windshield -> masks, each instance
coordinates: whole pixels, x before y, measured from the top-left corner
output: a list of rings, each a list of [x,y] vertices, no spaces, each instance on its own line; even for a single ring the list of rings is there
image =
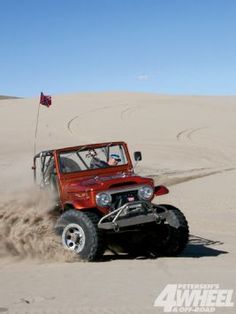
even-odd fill
[[[107,144],[106,146],[96,147],[97,148],[86,146],[82,147],[78,150],[62,152],[59,155],[59,159],[60,171],[63,173],[68,173],[82,171],[90,170],[91,169],[106,168],[123,165],[127,164],[127,158],[124,151],[123,145],[111,144]]]

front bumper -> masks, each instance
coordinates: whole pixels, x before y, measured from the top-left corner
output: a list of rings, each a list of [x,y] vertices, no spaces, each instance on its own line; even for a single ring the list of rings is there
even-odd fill
[[[131,202],[126,204],[112,212],[101,218],[98,224],[98,229],[109,230],[113,230],[117,232],[121,229],[127,227],[139,225],[153,222],[160,223],[164,220],[160,212],[159,214],[155,205],[150,202],[142,201],[138,201],[136,202]]]

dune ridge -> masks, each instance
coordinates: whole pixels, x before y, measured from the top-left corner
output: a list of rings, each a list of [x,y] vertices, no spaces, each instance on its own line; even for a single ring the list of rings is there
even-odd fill
[[[41,106],[36,151],[91,143],[124,140],[129,146],[131,157],[134,151],[142,151],[143,159],[136,167],[136,173],[154,178],[156,184],[166,184],[171,193],[155,199],[156,203],[171,204],[181,209],[188,219],[191,236],[189,245],[179,258],[140,259],[134,260],[122,255],[107,255],[102,262],[89,264],[76,262],[68,263],[75,260],[63,250],[53,232],[54,212],[51,213],[52,199],[35,191],[33,184],[32,162],[35,125],[39,98],[13,99],[0,99],[0,125],[1,129],[0,146],[0,279],[5,288],[0,290],[0,312],[13,313],[58,313],[71,311],[73,313],[156,313],[163,308],[153,308],[154,301],[167,284],[190,283],[218,283],[221,289],[236,289],[235,281],[236,197],[235,191],[236,171],[236,151],[235,136],[236,96],[181,96],[140,93],[108,92],[106,93],[84,93],[57,95],[52,96],[52,106],[48,108]],[[222,313],[234,313],[235,309],[231,307],[218,309]]]

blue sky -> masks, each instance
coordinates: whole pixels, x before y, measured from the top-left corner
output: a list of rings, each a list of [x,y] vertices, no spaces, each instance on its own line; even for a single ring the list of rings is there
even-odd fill
[[[0,95],[33,96],[39,94],[41,90],[48,94],[54,94],[89,91],[135,91],[174,94],[236,95],[236,1],[232,0],[69,0],[0,0]]]

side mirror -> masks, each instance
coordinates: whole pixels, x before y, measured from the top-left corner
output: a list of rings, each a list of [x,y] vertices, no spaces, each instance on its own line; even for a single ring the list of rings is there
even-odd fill
[[[134,157],[135,161],[141,161],[142,159],[142,155],[140,151],[136,151],[135,153],[134,151]]]

